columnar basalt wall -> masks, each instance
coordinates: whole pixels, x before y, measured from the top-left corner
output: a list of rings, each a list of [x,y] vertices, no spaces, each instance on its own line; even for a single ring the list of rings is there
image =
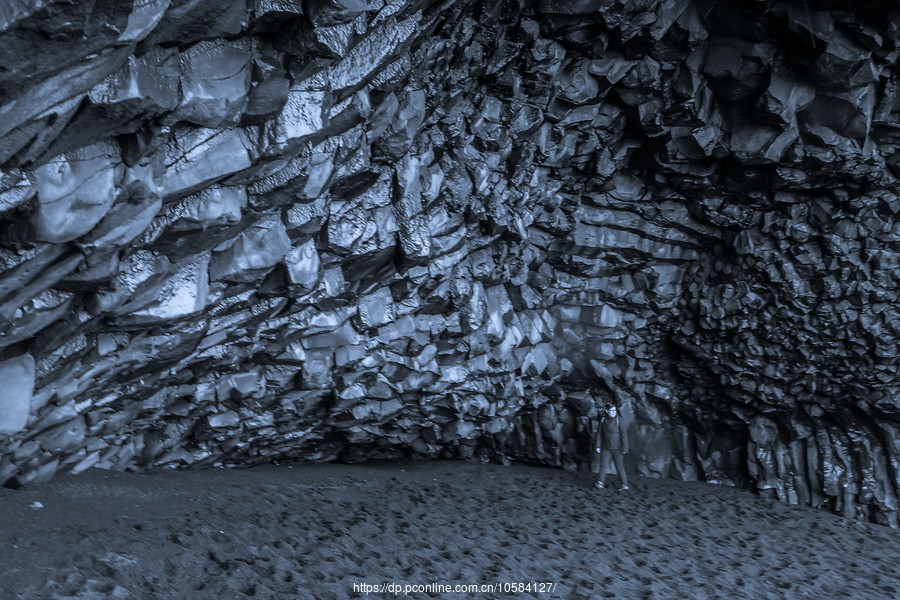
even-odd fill
[[[900,15],[888,2],[621,0],[475,2],[467,0],[166,0],[14,1],[0,11],[0,482],[15,487],[94,467],[129,469],[416,455],[513,460],[583,469],[595,403],[622,399],[633,437],[631,464],[639,473],[754,487],[782,498],[896,526],[900,480],[900,305],[900,223],[897,74]]]

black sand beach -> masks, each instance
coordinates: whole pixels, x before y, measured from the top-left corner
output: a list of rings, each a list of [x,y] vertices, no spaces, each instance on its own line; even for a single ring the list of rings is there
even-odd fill
[[[791,507],[731,487],[639,478],[628,492],[592,490],[589,474],[520,466],[506,467],[476,463],[416,462],[355,465],[302,465],[233,470],[131,474],[93,470],[20,491],[0,490],[0,598],[28,600],[175,599],[290,598],[340,599],[366,597],[367,587],[389,584],[389,591],[368,592],[370,598],[715,599],[897,599],[900,582],[900,532],[802,507]],[[492,585],[515,584],[463,593],[436,591],[435,585]]]

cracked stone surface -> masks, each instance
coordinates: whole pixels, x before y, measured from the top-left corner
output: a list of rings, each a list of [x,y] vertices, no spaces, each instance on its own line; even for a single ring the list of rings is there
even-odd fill
[[[493,4],[453,0],[222,1],[19,1],[0,10],[0,483],[16,487],[95,467],[122,469],[410,456],[516,461],[583,469],[595,403],[620,398],[633,440],[628,464],[640,474],[750,487],[778,498],[896,527],[900,484],[900,196],[900,100],[897,95],[900,13],[889,2],[802,2],[774,0],[733,5],[702,0],[510,0]]]

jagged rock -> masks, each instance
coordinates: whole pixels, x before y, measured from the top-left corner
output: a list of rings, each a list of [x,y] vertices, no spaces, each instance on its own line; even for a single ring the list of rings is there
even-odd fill
[[[0,434],[7,435],[18,433],[24,429],[29,419],[32,395],[34,386],[35,364],[31,355],[27,354],[0,362],[0,381],[3,381],[3,390],[0,394]]]
[[[22,161],[42,156],[41,152],[49,145],[48,153],[52,154],[81,145],[84,139],[108,137],[112,135],[128,135],[141,119],[171,111],[178,105],[179,99],[177,61],[177,54],[171,50],[155,49],[139,57],[130,57],[124,65],[88,91],[85,101],[69,119],[58,118],[57,122],[65,128],[45,144],[33,144]],[[128,161],[128,153],[123,151],[123,157]]]
[[[118,153],[113,145],[108,143],[97,143],[71,152],[36,169],[33,174],[38,206],[31,221],[37,238],[49,242],[65,242],[76,238],[90,231],[103,217],[116,199],[116,184],[122,170],[117,165]]]
[[[323,129],[327,123],[327,115],[323,114],[326,100],[326,93],[316,89],[308,90],[292,87],[288,89],[283,110],[272,120],[266,122],[265,127],[268,141],[271,147],[270,152],[274,154],[283,153]]]
[[[130,302],[117,311],[119,323],[131,322],[146,323],[176,319],[198,313],[205,308],[209,289],[208,269],[210,264],[209,254],[202,254],[194,260],[178,268],[168,277],[159,281],[145,293],[143,301],[138,302],[133,295]]]
[[[126,246],[145,231],[159,211],[162,205],[161,199],[154,194],[147,194],[144,190],[138,189],[128,199],[115,205],[91,233],[82,243],[83,247],[94,248],[109,248]]]
[[[386,108],[387,113],[380,117],[386,121],[383,132],[379,132],[378,124],[375,130],[369,132],[374,142],[372,146],[373,160],[381,160],[385,162],[392,162],[400,159],[407,151],[425,115],[425,96],[423,90],[413,90],[399,95],[397,102]]]
[[[229,37],[239,34],[247,26],[248,0],[225,0],[212,5],[202,0],[172,0],[163,17],[145,42],[146,44],[163,45],[173,42],[188,44],[195,41]]]
[[[174,115],[180,120],[190,122],[202,127],[217,127],[227,124],[235,124],[246,103],[249,90],[251,72],[249,63],[251,55],[245,44],[218,40],[200,42],[179,55],[181,75],[181,101]]]
[[[215,280],[222,280],[238,282],[252,281],[258,277],[259,273],[274,266],[290,251],[291,245],[282,220],[276,217],[270,217],[259,221],[248,227],[232,245],[225,250],[214,255],[210,264],[210,279]]]
[[[289,280],[291,284],[299,286],[307,291],[315,289],[321,278],[321,263],[317,249],[313,240],[308,240],[302,244],[292,249],[284,258],[287,267]]]
[[[389,289],[382,289],[360,298],[359,303],[359,314],[360,322],[365,329],[382,326],[390,322],[394,319],[393,299]]]
[[[184,135],[174,135],[166,146],[166,171],[164,175],[164,197],[176,197],[198,190],[227,176],[248,167],[252,164],[248,150],[249,142],[241,130],[233,129],[217,130],[196,128],[185,130]]]
[[[253,85],[247,98],[247,102],[242,118],[244,122],[264,122],[280,113],[287,100],[290,82],[284,69],[275,56],[263,56],[256,60],[254,66],[254,78]]]
[[[22,314],[21,318],[10,324],[2,333],[0,337],[0,348],[12,345],[18,342],[31,338],[68,314],[73,302],[73,293],[54,290],[46,290],[33,298],[26,304],[16,310]]]
[[[244,187],[234,187],[214,186],[202,189],[199,193],[175,202],[167,204],[165,211],[169,229],[175,230],[191,230],[230,225],[240,222],[243,210],[247,203],[247,195]]]
[[[459,0],[443,3],[152,0],[97,4],[87,13],[67,2],[15,3],[0,15],[0,380],[15,382],[0,400],[0,475],[21,485],[84,469],[255,463],[286,457],[319,460],[412,452],[431,457],[512,459],[573,468],[588,461],[586,437],[599,403],[620,399],[633,436],[631,465],[644,475],[704,479],[891,525],[898,524],[898,285],[897,112],[898,13],[889,3],[837,10],[767,0],[740,7],[671,0],[654,2],[517,0],[502,5]]]
[[[56,455],[61,455],[67,451],[78,447],[83,443],[86,434],[86,430],[84,418],[79,416],[68,422],[54,427],[46,431],[41,433],[41,445],[42,449]]]

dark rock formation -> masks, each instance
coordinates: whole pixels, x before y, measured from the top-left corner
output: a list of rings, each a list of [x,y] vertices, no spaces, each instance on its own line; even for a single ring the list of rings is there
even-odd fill
[[[900,15],[889,2],[800,1],[625,0],[472,2],[467,0],[12,1],[0,11],[0,480],[19,486],[65,471],[262,462],[280,459],[349,460],[402,454],[526,461],[576,468],[588,459],[585,443],[595,400],[622,397],[632,430],[632,465],[639,473],[751,486],[782,498],[896,526],[900,483],[900,247],[898,49]]]

